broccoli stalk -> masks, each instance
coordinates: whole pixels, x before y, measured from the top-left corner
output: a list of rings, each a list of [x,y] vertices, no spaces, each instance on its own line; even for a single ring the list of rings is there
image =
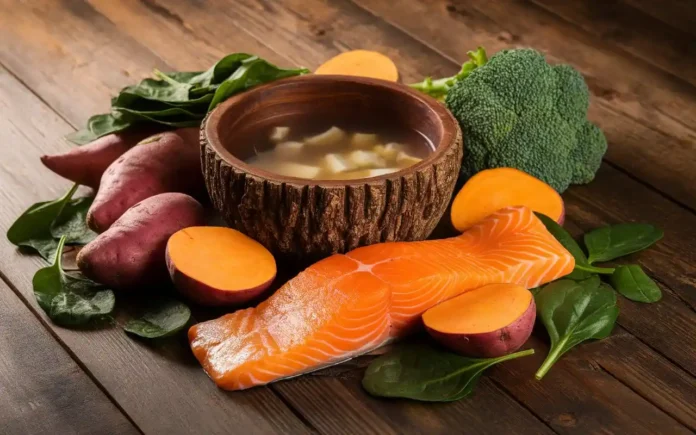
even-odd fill
[[[434,80],[430,77],[426,77],[423,81],[408,85],[412,88],[418,90],[439,100],[443,101],[447,93],[457,82],[466,78],[470,75],[472,71],[488,62],[486,53],[483,47],[478,47],[476,51],[472,51],[466,52],[470,60],[463,64],[461,70],[454,76],[442,78]]]

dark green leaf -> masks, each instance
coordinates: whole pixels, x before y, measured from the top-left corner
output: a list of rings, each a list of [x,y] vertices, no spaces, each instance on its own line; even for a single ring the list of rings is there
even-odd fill
[[[559,224],[549,217],[541,213],[535,212],[536,216],[540,219],[547,229],[565,248],[574,258],[577,265],[586,266],[590,265],[582,249],[569,233]],[[576,269],[565,278],[576,280],[584,280],[591,276],[591,273],[586,271]]]
[[[64,272],[61,265],[61,256],[63,247],[65,243],[65,236],[59,241],[56,257],[52,265],[38,270],[33,279],[33,289],[38,303],[52,321],[59,325],[68,326],[83,325],[91,321],[105,318],[113,311],[115,300],[113,292],[96,283],[78,275],[71,275]]]
[[[155,70],[156,79],[147,78],[134,85],[123,88],[117,96],[111,99],[112,111],[108,114],[95,115],[90,119],[86,129],[69,135],[68,139],[76,143],[86,143],[108,134],[124,130],[136,124],[149,123],[156,123],[176,128],[198,126],[209,110],[229,97],[257,85],[286,77],[307,73],[307,69],[281,69],[253,55],[242,53],[235,53],[224,57],[206,71],[200,72],[171,72],[165,73]]]
[[[191,316],[190,309],[184,304],[176,300],[163,298],[155,303],[141,318],[132,320],[125,325],[124,330],[129,333],[145,338],[158,338],[167,337],[175,334],[184,328],[189,321]]]
[[[17,246],[30,248],[39,253],[42,257],[50,262],[52,261],[57,247],[57,243],[51,232],[51,227],[56,220],[62,213],[66,206],[71,200],[79,185],[75,184],[64,196],[56,200],[36,203],[30,207],[12,224],[7,233],[7,237],[10,242]]]
[[[616,290],[628,299],[639,302],[650,303],[659,301],[662,297],[662,293],[659,287],[643,270],[639,265],[622,265],[617,267],[610,279],[611,283]]]
[[[269,82],[288,77],[304,74],[308,72],[306,69],[282,69],[254,56],[244,60],[239,68],[229,77],[222,82],[216,91],[208,109],[211,110],[220,103],[234,95],[258,85]]]
[[[479,378],[486,369],[501,362],[533,354],[533,349],[523,351],[497,358],[485,359],[468,358],[421,344],[402,345],[393,351],[378,358],[370,364],[365,373],[362,383],[363,387],[372,395],[386,397],[397,397],[423,401],[438,402],[459,400],[471,394]]]
[[[578,282],[571,280],[560,280],[547,285],[536,295],[535,299],[538,315],[545,326],[551,340],[551,345],[548,356],[536,374],[537,379],[541,379],[564,353],[585,340],[606,338],[612,331],[619,313],[615,292],[603,283],[595,276],[587,280]]]
[[[88,243],[94,239],[97,234],[88,227],[86,223],[86,215],[93,201],[94,197],[85,197],[68,201],[60,215],[51,223],[50,232],[54,239],[59,239],[64,236],[66,237],[66,244],[72,244],[83,245]]]
[[[659,240],[663,237],[663,231],[652,225],[646,224],[625,223],[605,227],[597,229],[585,234],[584,239],[589,255],[588,263],[602,262],[612,260],[647,248]]]

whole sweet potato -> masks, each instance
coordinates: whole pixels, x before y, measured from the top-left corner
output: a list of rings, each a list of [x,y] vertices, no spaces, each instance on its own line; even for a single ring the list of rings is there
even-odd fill
[[[200,203],[190,196],[180,193],[163,193],[146,199],[133,206],[116,221],[110,228],[84,247],[77,256],[77,265],[84,275],[91,279],[114,289],[130,289],[135,287],[157,283],[168,279],[168,275],[165,257],[167,241],[171,235],[183,228],[204,224],[204,210]]]
[[[58,154],[41,156],[41,161],[48,169],[61,176],[76,183],[96,189],[99,185],[102,176],[106,169],[123,154],[141,141],[157,132],[157,128],[145,127],[132,130],[106,135],[82,146],[72,148],[66,152]]]
[[[145,144],[132,148],[111,164],[103,174],[96,197],[87,215],[87,223],[95,232],[102,232],[106,230],[133,205],[149,197],[166,192],[179,192],[197,196],[202,195],[205,191],[200,162],[198,136],[198,129],[189,128],[162,133],[153,137]]]

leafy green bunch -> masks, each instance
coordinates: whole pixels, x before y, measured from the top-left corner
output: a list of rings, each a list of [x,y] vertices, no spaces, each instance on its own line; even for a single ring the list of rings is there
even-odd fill
[[[284,78],[308,73],[307,68],[287,69],[280,68],[257,56],[244,53],[234,53],[224,57],[206,71],[190,72],[162,72],[154,69],[154,78],[147,78],[134,85],[125,87],[111,101],[111,113],[94,115],[88,120],[86,128],[68,135],[66,139],[78,144],[88,143],[102,136],[124,130],[137,124],[154,123],[173,128],[190,127],[198,126],[210,110],[231,96],[261,84]]]
[[[627,223],[607,226],[590,231],[583,236],[588,255],[567,231],[552,219],[542,214],[536,213],[549,231],[574,257],[576,265],[572,273],[562,279],[532,290],[535,295],[538,316],[542,321],[550,337],[551,345],[549,353],[536,374],[537,379],[541,379],[562,355],[578,344],[590,339],[602,339],[609,336],[615,325],[619,312],[615,290],[626,298],[637,302],[650,303],[659,301],[662,295],[659,287],[643,270],[639,265],[630,264],[613,267],[597,267],[594,263],[611,261],[647,248],[663,237],[663,230],[648,224]],[[605,278],[606,282],[601,281],[600,276]]]

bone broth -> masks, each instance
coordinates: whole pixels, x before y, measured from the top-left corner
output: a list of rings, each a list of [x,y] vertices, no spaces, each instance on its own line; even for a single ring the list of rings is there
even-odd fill
[[[432,143],[422,134],[414,130],[394,128],[355,126],[338,123],[324,123],[314,128],[303,127],[301,123],[286,122],[282,123],[278,122],[246,135],[244,140],[254,144],[253,153],[244,159],[246,163],[266,171],[285,176],[309,179],[334,180],[345,180],[375,177],[392,173],[416,164],[433,151]]]

